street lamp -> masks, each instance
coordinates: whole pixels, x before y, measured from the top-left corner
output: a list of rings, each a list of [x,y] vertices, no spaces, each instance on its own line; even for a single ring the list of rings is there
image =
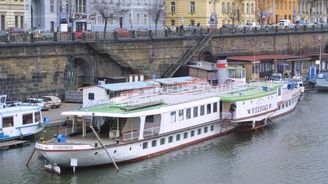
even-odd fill
[[[320,34],[317,38],[317,40],[319,43],[319,60],[316,60],[316,63],[314,64],[318,65],[318,72],[319,74],[321,69],[321,65],[322,51],[322,42],[321,44],[322,40],[322,36]]]

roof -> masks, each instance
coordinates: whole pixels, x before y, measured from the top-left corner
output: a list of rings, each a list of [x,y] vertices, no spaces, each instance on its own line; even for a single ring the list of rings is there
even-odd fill
[[[150,87],[156,87],[157,85],[153,83],[149,82],[142,81],[138,81],[136,82],[118,83],[106,84],[98,85],[98,86],[103,88],[107,90],[114,91],[121,91],[137,89],[145,88]]]
[[[167,85],[171,84],[184,83],[192,81],[196,79],[198,79],[193,77],[187,76],[185,77],[176,77],[168,78],[154,79],[155,82],[159,82],[159,83]]]
[[[259,98],[265,96],[271,95],[276,93],[276,90],[277,88],[282,86],[282,84],[278,83],[271,83],[273,84],[269,87],[266,83],[259,83],[259,86],[255,88],[251,88],[240,91],[227,93],[219,96],[222,101],[229,102],[241,101],[254,99]],[[263,89],[265,88],[266,90]]]
[[[255,61],[266,60],[280,60],[291,59],[295,58],[296,59],[300,57],[298,56],[291,55],[285,54],[274,54],[270,55],[258,55],[240,56],[233,56],[227,57],[227,60],[244,61],[251,61],[251,62],[255,60]]]

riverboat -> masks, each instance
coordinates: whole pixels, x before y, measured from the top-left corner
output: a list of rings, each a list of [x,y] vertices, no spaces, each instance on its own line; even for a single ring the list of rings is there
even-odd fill
[[[236,124],[237,129],[241,131],[245,131],[257,129],[265,126],[272,122],[271,119],[284,115],[290,112],[295,108],[298,101],[300,97],[304,91],[304,87],[302,81],[297,81],[293,79],[287,79],[287,80],[259,82],[254,84],[259,87],[253,88],[249,88],[243,91],[239,91],[238,93],[231,93],[225,94],[220,96],[223,109],[224,117],[226,120]]]
[[[99,86],[102,91],[95,94],[107,94],[109,99],[107,103],[89,106],[85,105],[80,109],[61,113],[72,118],[72,135],[67,137],[60,134],[51,140],[36,143],[35,147],[42,159],[47,163],[62,167],[81,167],[99,165],[120,162],[130,162],[145,159],[232,132],[242,122],[253,122],[267,119],[271,116],[278,115],[279,105],[278,100],[283,101],[282,95],[284,90],[282,82],[256,82],[248,84],[242,83],[233,83],[215,86],[210,85],[206,80],[190,77],[176,77],[178,78],[157,79],[145,82],[145,85],[140,82],[119,84],[109,84],[105,86]],[[89,90],[88,94],[83,95],[95,100],[96,95]],[[104,102],[104,97],[99,101]]]
[[[25,137],[33,135],[43,130],[44,126],[48,121],[47,118],[43,118],[40,107],[33,106],[24,106],[16,105],[18,106],[7,107],[6,102],[6,94],[0,94],[0,141],[5,141],[15,139],[21,139]]]

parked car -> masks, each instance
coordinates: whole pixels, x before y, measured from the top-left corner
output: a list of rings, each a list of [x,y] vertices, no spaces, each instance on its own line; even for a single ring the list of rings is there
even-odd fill
[[[50,108],[50,104],[44,100],[40,98],[29,98],[27,99],[23,101],[22,101],[21,105],[33,105],[41,107],[41,110],[46,111],[44,110],[49,110]]]
[[[43,96],[42,99],[43,99],[50,104],[50,108],[59,108],[61,106],[61,102],[60,98],[59,98],[55,96]]]
[[[123,28],[114,28],[113,31],[113,35],[116,31],[117,36],[122,37],[129,37],[131,35],[129,31],[127,29]]]
[[[9,34],[23,34],[27,32],[23,29],[15,27],[8,27],[10,28],[6,29],[6,32]]]

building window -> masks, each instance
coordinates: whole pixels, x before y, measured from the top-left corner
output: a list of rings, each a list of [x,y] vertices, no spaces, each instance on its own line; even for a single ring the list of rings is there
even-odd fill
[[[250,9],[249,3],[246,3],[246,6],[247,10],[246,8],[246,13],[249,14],[251,12],[249,11]]]
[[[188,132],[186,132],[182,135],[184,135],[184,139],[188,138]]]
[[[191,13],[195,13],[195,3],[196,2],[192,1],[190,3],[190,11]]]
[[[169,143],[173,142],[173,136],[169,136],[168,141]]]
[[[158,146],[157,145],[157,140],[153,140],[152,143],[152,147]]]
[[[138,13],[137,15],[137,24],[140,24],[140,20],[138,19],[140,19],[140,15]]]
[[[175,26],[175,20],[173,19],[171,19],[171,26]]]
[[[146,149],[148,146],[148,142],[144,142],[143,145],[143,149]]]
[[[222,2],[222,14],[225,14],[226,10],[225,12],[226,9],[225,6],[225,2]]]
[[[174,111],[175,112],[171,112],[170,115],[171,123],[176,122],[176,112]]]
[[[185,120],[184,119],[184,110],[179,110],[179,121]]]
[[[160,141],[160,145],[166,144],[165,143],[165,138],[161,138]]]
[[[75,3],[76,8],[76,12],[81,13],[86,13],[86,0],[76,0]]]
[[[59,0],[58,4],[59,2],[59,12],[62,13],[63,11],[63,5],[61,0]]]
[[[251,14],[255,13],[254,12],[254,4],[252,2],[251,7]]]
[[[54,11],[54,0],[50,0],[50,12],[53,13]]]
[[[3,128],[12,127],[14,126],[13,116],[9,116],[11,117],[3,117],[2,120],[2,126]]]
[[[179,141],[180,139],[180,134],[177,134],[176,137],[176,141]]]
[[[146,26],[147,22],[147,14],[144,14],[144,23]]]
[[[4,32],[5,28],[5,16],[3,15],[1,15],[0,20],[1,18],[0,23],[0,30],[3,30]]]
[[[213,111],[214,113],[217,112],[217,104],[219,103],[216,102],[214,103],[213,104]]]
[[[22,28],[23,30],[24,24],[24,17],[22,16],[20,16],[20,28]]]
[[[88,99],[90,100],[94,100],[95,95],[93,94],[95,93],[88,93]]]
[[[23,125],[29,124],[33,123],[33,114],[24,114],[23,117]]]
[[[186,119],[190,119],[191,117],[191,108],[187,108],[186,111]]]
[[[203,104],[200,108],[200,114],[202,117],[205,113],[205,106]]]
[[[193,110],[193,117],[198,117],[198,107],[194,107]]]
[[[15,16],[15,27],[18,27],[18,16]]]
[[[171,2],[171,12],[172,14],[175,13],[175,2]]]

